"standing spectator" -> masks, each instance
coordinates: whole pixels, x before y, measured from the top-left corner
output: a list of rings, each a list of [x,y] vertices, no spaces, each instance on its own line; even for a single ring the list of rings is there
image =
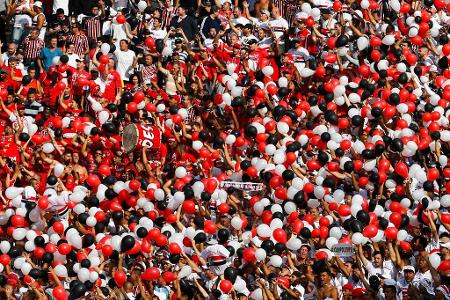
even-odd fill
[[[221,28],[221,22],[218,18],[218,14],[219,10],[215,5],[211,9],[209,16],[205,18],[204,19],[200,27],[200,31],[203,38],[204,39],[210,38],[210,29],[213,28],[218,32]]]
[[[176,7],[172,5],[172,0],[165,0],[161,18],[162,18],[162,28],[168,31],[172,20],[176,14]]]
[[[49,45],[42,50],[40,55],[40,59],[38,60],[38,64],[41,73],[48,70],[51,65],[53,64],[53,60],[54,58],[62,55],[64,53],[60,50],[62,49],[57,48],[57,43],[58,41],[56,36],[52,36],[49,41]]]
[[[24,10],[32,16],[32,26],[38,29],[39,31],[39,38],[44,41],[45,37],[47,28],[47,22],[45,14],[43,13],[43,9],[42,2],[38,1],[35,1],[32,6],[32,10]]]
[[[41,52],[44,48],[45,44],[44,40],[40,39],[39,36],[39,31],[37,28],[33,28],[30,32],[29,36],[26,37],[24,41],[22,46],[24,50],[24,64],[28,66],[31,62],[35,62],[40,58]]]
[[[189,41],[191,41],[194,37],[198,29],[197,28],[197,24],[196,20],[192,17],[186,14],[186,8],[180,6],[177,10],[177,17],[172,18],[171,23],[170,21],[170,26],[175,28],[176,29],[181,28]]]
[[[132,66],[136,56],[134,51],[130,50],[129,49],[129,42],[124,39],[120,41],[120,47],[116,49],[117,50],[113,53],[116,55],[117,59],[117,71],[122,79],[122,80],[127,81],[129,80],[130,73],[132,70]]]
[[[85,29],[90,42],[95,41],[102,35],[102,25],[105,20],[105,5],[104,1],[99,1],[97,4],[93,4],[90,11],[92,16],[85,17],[83,20],[83,28]]]
[[[69,42],[74,44],[74,53],[81,57],[88,53],[89,49],[89,44],[87,36],[84,33],[80,28],[80,26],[78,23],[74,23],[73,25],[72,23],[72,33],[68,35],[67,40]]]
[[[12,41],[17,44],[21,44],[24,38],[28,34],[28,30],[32,24],[32,20],[31,17],[23,12],[25,10],[30,10],[31,6],[29,0],[19,0],[13,2],[8,8],[7,14],[9,18],[14,18],[14,22],[12,36]]]
[[[64,10],[60,8],[56,11],[56,15],[54,15],[54,19],[51,21],[49,30],[49,34],[58,34],[62,31],[64,26],[70,28],[70,21],[69,17],[65,16],[64,11]]]

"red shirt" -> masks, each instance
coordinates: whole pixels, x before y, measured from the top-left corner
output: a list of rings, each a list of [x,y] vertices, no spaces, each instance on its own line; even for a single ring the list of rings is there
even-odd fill
[[[0,152],[3,157],[5,157],[9,158],[17,163],[20,162],[20,156],[17,144],[15,143],[15,139],[14,135],[9,135],[7,136],[3,136],[0,141],[0,145],[1,149]]]

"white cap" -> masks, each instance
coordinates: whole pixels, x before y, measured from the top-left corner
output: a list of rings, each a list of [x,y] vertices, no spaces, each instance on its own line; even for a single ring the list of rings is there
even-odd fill
[[[36,7],[42,8],[43,6],[42,2],[41,1],[38,1],[34,2],[33,6]]]

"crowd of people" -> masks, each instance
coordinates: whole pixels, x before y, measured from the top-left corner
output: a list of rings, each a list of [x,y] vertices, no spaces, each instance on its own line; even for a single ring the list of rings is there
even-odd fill
[[[140,0],[0,0],[0,299],[73,300],[77,299],[154,300],[196,299],[243,300],[379,299],[383,300],[450,299],[450,132],[449,128],[450,106],[450,5],[443,0],[334,0]]]

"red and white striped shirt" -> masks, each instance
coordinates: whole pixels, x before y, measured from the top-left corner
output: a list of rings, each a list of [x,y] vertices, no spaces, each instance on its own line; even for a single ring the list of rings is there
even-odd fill
[[[91,17],[85,18],[85,25],[87,36],[90,39],[96,40],[100,35],[101,37],[101,22],[100,18],[96,16],[97,17]]]
[[[164,8],[164,9],[162,13],[162,28],[168,29],[167,28],[170,24],[172,19],[176,14],[175,8],[174,7],[170,7],[168,8]]]
[[[27,60],[32,59],[36,59],[40,57],[40,54],[42,50],[45,46],[45,42],[38,38],[33,40],[28,35],[24,40],[23,44],[24,54],[24,59]]]
[[[157,69],[155,65],[151,65],[149,66],[144,66],[141,71],[142,77],[143,82],[147,84],[148,83],[153,81],[157,81]]]
[[[75,53],[81,57],[83,57],[89,47],[88,37],[83,33],[78,34],[80,35],[69,34],[67,38],[68,41],[74,44],[75,48]]]

